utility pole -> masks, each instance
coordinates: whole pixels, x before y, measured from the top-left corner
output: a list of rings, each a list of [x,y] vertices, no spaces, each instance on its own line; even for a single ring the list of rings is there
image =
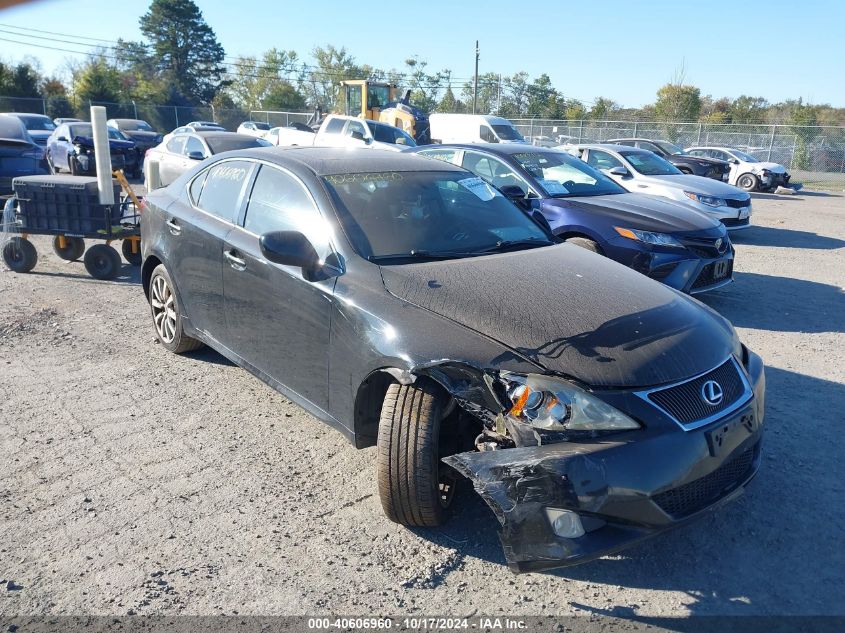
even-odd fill
[[[475,58],[475,70],[474,83],[473,106],[472,114],[476,114],[477,107],[478,85],[478,75],[479,53],[479,43],[477,39],[476,43]]]

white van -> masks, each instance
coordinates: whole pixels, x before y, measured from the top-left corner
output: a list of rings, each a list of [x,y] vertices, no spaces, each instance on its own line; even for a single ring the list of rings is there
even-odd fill
[[[432,113],[429,117],[431,138],[433,143],[526,143],[525,139],[507,119],[490,115]]]

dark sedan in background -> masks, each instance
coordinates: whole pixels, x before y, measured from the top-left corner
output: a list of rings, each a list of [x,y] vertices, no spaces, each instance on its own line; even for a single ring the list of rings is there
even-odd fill
[[[107,126],[118,130],[135,143],[142,161],[146,151],[162,142],[164,136],[156,131],[146,121],[138,119],[111,119],[107,121]]]
[[[92,125],[88,123],[66,123],[57,127],[48,140],[46,151],[51,170],[57,173],[62,170],[67,170],[73,175],[84,175],[96,173],[96,167]],[[119,130],[107,127],[112,167],[114,169],[123,169],[131,178],[140,176],[141,158],[134,142],[125,137]]]
[[[513,197],[528,208],[538,209],[547,220],[556,236],[606,256],[677,289],[694,294],[722,287],[732,281],[734,252],[725,227],[719,221],[675,202],[641,194],[630,193],[597,170],[566,153],[552,149],[505,144],[475,144],[426,146],[415,151],[420,154],[462,166]]]
[[[0,114],[0,194],[7,194],[12,192],[12,180],[19,176],[44,175],[49,173],[49,167],[44,155],[44,149],[35,143],[18,117]]]
[[[166,186],[190,169],[196,166],[197,162],[222,152],[243,149],[272,146],[270,142],[254,136],[223,131],[205,131],[187,132],[176,134],[147,153],[146,160],[157,164],[161,186]]]
[[[47,140],[56,127],[55,123],[46,115],[34,113],[6,113],[10,116],[18,118],[23,124],[32,139],[40,146],[46,146]]]
[[[602,141],[606,143],[641,148],[652,152],[668,161],[683,173],[707,177],[725,182],[729,181],[730,165],[727,161],[711,158],[691,155],[680,147],[668,141],[662,140],[652,140],[640,138],[624,138]]]
[[[506,560],[516,570],[543,569],[582,562],[625,547],[702,516],[739,495],[758,470],[763,429],[764,378],[762,360],[741,344],[729,322],[703,305],[606,258],[556,241],[539,219],[517,208],[492,186],[460,167],[406,153],[304,147],[282,151],[272,148],[232,152],[206,160],[168,186],[148,194],[142,225],[143,282],[158,343],[176,354],[209,345],[347,436],[359,448],[374,445],[379,497],[387,517],[406,526],[435,526],[447,519],[459,473],[471,479],[500,522]],[[267,441],[291,441],[283,433]]]

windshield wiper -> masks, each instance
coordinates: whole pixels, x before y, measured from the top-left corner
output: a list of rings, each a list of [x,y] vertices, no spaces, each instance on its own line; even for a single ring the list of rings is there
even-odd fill
[[[491,246],[475,252],[479,253],[500,252],[515,248],[529,247],[530,248],[547,246],[555,244],[555,242],[540,238],[526,238],[528,239],[510,240],[502,240]]]
[[[400,253],[381,255],[372,255],[368,257],[368,261],[378,263],[386,260],[403,259],[442,260],[474,256],[478,254],[477,252],[439,251],[417,250],[413,250],[406,253]]]

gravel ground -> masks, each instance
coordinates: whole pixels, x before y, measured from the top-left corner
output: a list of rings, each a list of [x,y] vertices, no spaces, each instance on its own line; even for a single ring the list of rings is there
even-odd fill
[[[573,568],[515,577],[504,564],[494,516],[471,490],[464,491],[456,519],[440,530],[408,530],[384,519],[374,488],[374,449],[359,451],[273,390],[209,350],[178,358],[156,345],[137,270],[126,265],[119,280],[99,283],[85,274],[82,264],[58,261],[45,238],[34,238],[41,258],[30,276],[0,271],[0,447],[0,614],[412,614],[445,615],[610,614],[625,617],[682,616],[692,614],[845,614],[845,508],[842,427],[845,398],[845,196],[806,192],[793,197],[756,196],[755,227],[735,237],[738,253],[736,283],[703,299],[735,323],[743,339],[768,363],[767,432],[763,467],[747,494],[715,516],[618,555]]]

